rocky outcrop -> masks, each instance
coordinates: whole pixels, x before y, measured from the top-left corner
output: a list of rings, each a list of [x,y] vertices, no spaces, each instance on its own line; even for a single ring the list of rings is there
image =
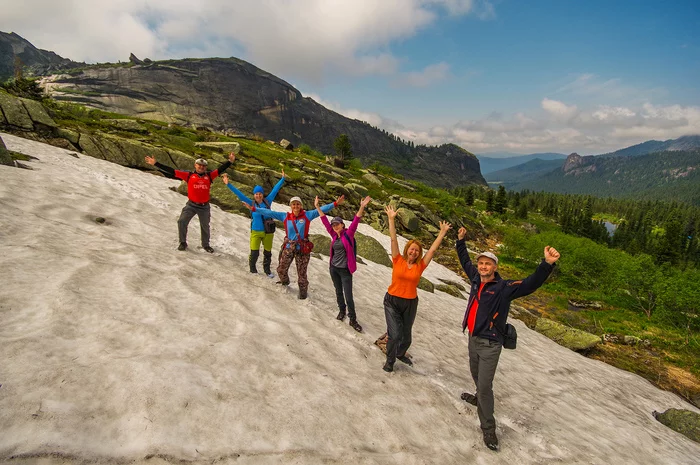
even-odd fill
[[[575,351],[585,351],[591,349],[601,342],[601,337],[567,326],[546,318],[539,318],[536,323],[535,330],[551,339],[561,345]]]
[[[421,276],[420,281],[419,279],[418,289],[421,289],[428,292],[434,293],[435,287],[433,283],[426,278]]]
[[[242,60],[213,58],[159,61],[148,64],[85,68],[76,73],[50,76],[42,83],[56,99],[79,102],[93,107],[138,117],[182,124],[192,124],[230,133],[256,135],[275,141],[285,140],[292,146],[307,144],[323,153],[334,153],[333,142],[341,134],[347,134],[351,142],[354,155],[367,165],[376,162],[392,167],[398,173],[434,186],[451,187],[473,183],[486,184],[479,170],[479,162],[474,155],[451,143],[437,147],[420,146],[413,147],[366,123],[342,116],[305,97],[288,83]]]
[[[7,126],[11,130],[50,132],[54,130],[58,126],[55,122],[49,115],[43,105],[37,101],[23,98],[19,98],[2,91],[0,91],[0,116],[0,127]]]
[[[417,215],[412,211],[405,208],[399,208],[397,211],[397,218],[400,223],[409,231],[413,232],[417,231],[420,225]]]
[[[671,408],[662,413],[654,411],[653,414],[657,421],[682,434],[692,440],[700,443],[700,414],[684,409],[675,409]]]
[[[444,292],[453,296],[459,298],[466,300],[460,291],[456,286],[448,284],[437,284],[433,287],[437,290]]]
[[[363,263],[362,258],[380,264],[390,267],[393,266],[384,248],[377,240],[372,237],[356,232],[355,237],[357,244],[358,263]],[[309,238],[314,244],[314,251],[322,255],[329,256],[331,240],[329,235],[310,234]]]

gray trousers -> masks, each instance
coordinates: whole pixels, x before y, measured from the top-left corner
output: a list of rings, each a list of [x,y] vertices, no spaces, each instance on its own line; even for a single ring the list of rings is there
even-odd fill
[[[348,316],[351,320],[356,318],[352,287],[352,275],[347,268],[339,268],[334,266],[330,266],[330,273],[336,294],[337,303],[340,311],[345,312],[347,307]]]
[[[494,416],[494,405],[493,382],[502,347],[501,343],[476,336],[469,336],[468,345],[470,369],[476,387],[477,407],[477,411],[483,432],[495,432],[496,428],[496,424]]]
[[[412,328],[417,312],[418,298],[408,299],[397,297],[386,293],[384,299],[384,306],[388,337],[387,346],[387,361],[391,363],[395,362],[397,356],[404,356],[411,344],[412,340]]]
[[[197,215],[199,220],[201,233],[201,243],[204,248],[210,245],[210,204],[201,205],[190,201],[188,201],[182,211],[178,221],[178,225],[179,239],[180,243],[186,243],[188,226],[192,218]]]

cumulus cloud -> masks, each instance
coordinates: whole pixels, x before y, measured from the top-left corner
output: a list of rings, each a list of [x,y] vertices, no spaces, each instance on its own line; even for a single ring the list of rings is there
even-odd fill
[[[272,0],[202,0],[195,2],[187,0],[95,0],[88,2],[77,0],[25,0],[21,2],[7,2],[0,17],[0,30],[17,32],[40,48],[48,49],[73,60],[93,62],[126,60],[130,53],[153,59],[213,56],[239,56],[272,73],[317,84],[330,75],[340,74],[361,75],[393,75],[399,72],[400,58],[393,55],[389,49],[392,43],[413,36],[445,15],[456,16],[480,13],[493,8],[486,0],[300,0],[283,2]],[[447,72],[444,64],[436,64],[405,78],[409,84],[420,85],[438,80]]]
[[[567,119],[571,118],[577,114],[578,110],[576,105],[569,106],[564,103],[560,101],[554,100],[548,98],[544,98],[541,102],[541,107],[547,112],[551,115],[557,118],[563,119]]]

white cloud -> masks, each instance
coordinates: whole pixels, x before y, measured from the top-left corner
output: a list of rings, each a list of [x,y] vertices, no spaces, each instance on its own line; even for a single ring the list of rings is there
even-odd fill
[[[548,98],[544,98],[541,102],[541,107],[547,112],[555,117],[564,119],[568,119],[576,115],[578,111],[576,105],[569,106],[562,102],[554,100]]]
[[[0,30],[17,32],[38,47],[50,50],[73,60],[95,62],[126,60],[130,53],[153,59],[182,58],[186,56],[239,56],[274,74],[318,84],[331,75],[396,75],[401,60],[389,51],[390,44],[413,36],[445,15],[459,16],[469,14],[481,15],[484,10],[493,9],[489,2],[482,0],[305,0],[287,1],[265,0],[202,0],[195,2],[188,0],[101,0],[25,0],[21,2],[5,2],[0,20]],[[444,64],[437,64],[407,78],[416,83],[438,81],[446,72]]]
[[[419,71],[404,73],[392,82],[397,86],[416,87],[427,87],[435,83],[445,80],[449,75],[450,69],[450,65],[444,62],[430,65]]]

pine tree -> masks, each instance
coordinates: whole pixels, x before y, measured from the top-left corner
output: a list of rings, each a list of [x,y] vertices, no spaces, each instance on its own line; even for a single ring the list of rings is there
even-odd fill
[[[495,198],[493,211],[499,214],[503,214],[507,205],[507,200],[505,188],[503,185],[500,185],[498,191]]]
[[[494,210],[494,194],[493,190],[489,189],[487,192],[486,199],[486,211],[493,212]]]

